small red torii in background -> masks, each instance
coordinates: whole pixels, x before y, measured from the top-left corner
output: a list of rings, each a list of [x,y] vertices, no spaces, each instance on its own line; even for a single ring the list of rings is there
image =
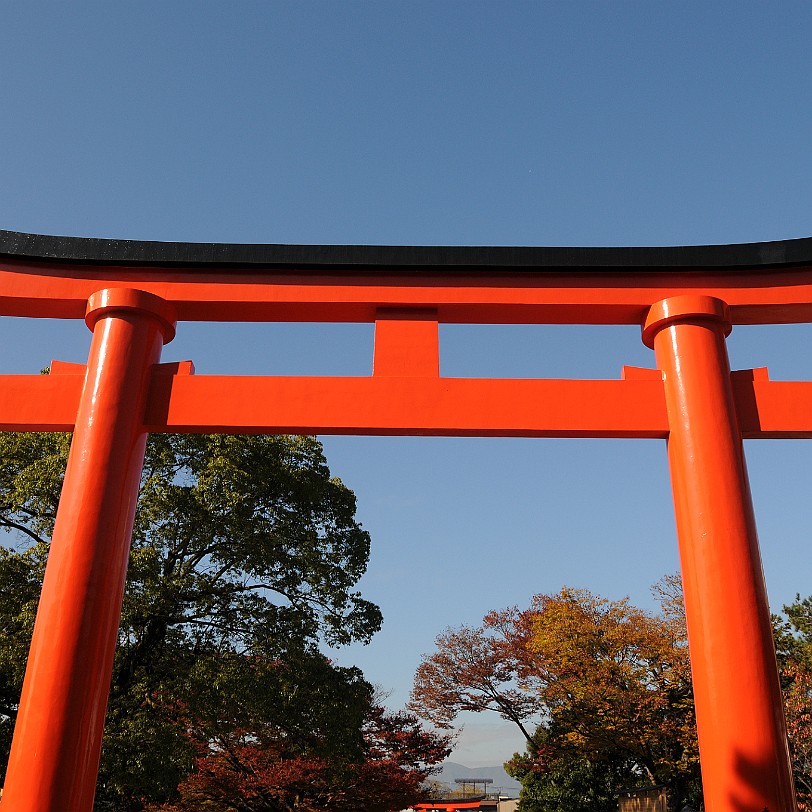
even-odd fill
[[[458,810],[478,810],[482,809],[482,796],[475,799],[454,799],[427,801],[416,805],[410,808],[422,812],[430,810],[436,810],[436,812],[455,812]],[[495,809],[497,805],[492,806]]]
[[[741,438],[812,438],[812,382],[772,382],[764,369],[730,373],[725,338],[734,324],[812,322],[812,239],[741,245],[670,248],[510,248],[245,245],[162,243],[51,237],[0,231],[0,315],[84,319],[93,333],[87,365],[53,363],[51,375],[0,375],[0,431],[74,431],[27,668],[2,802],[2,812],[91,812],[109,684],[146,437],[149,432],[203,432],[545,437],[639,437],[667,439],[684,586],[705,802],[710,812],[793,812],[796,808],[766,594]],[[625,368],[619,381],[440,378],[438,323],[639,324],[645,344],[654,349],[657,369]],[[173,339],[178,321],[375,322],[372,377],[274,377],[196,376],[190,362],[159,364],[162,346]]]

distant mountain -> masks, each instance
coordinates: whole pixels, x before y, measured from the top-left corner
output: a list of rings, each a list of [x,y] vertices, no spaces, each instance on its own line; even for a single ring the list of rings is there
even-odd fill
[[[520,783],[508,775],[501,766],[470,768],[454,762],[447,761],[442,764],[442,771],[431,776],[431,780],[446,784],[452,789],[458,788],[454,779],[466,778],[473,779],[491,778],[494,782],[487,787],[488,792],[498,791],[502,794],[517,797],[521,788]]]

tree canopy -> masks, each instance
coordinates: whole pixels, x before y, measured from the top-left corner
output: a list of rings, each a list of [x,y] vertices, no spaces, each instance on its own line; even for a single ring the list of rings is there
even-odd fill
[[[586,809],[613,808],[619,789],[638,783],[669,783],[679,802],[695,797],[699,791],[699,770],[689,664],[684,622],[673,593],[673,582],[661,585],[664,612],[656,616],[631,605],[627,600],[609,601],[584,590],[563,589],[554,595],[535,595],[527,609],[513,608],[488,614],[480,628],[448,630],[437,638],[437,651],[425,657],[418,668],[410,706],[416,713],[447,727],[461,710],[494,710],[517,724],[528,740],[528,754],[515,757],[508,768],[525,783],[524,809],[578,809],[590,797]],[[539,723],[534,733],[527,733],[530,718]]]
[[[115,661],[97,794],[97,808],[128,812],[175,803],[181,808],[264,810],[322,809],[314,780],[311,794],[290,790],[305,765],[321,765],[321,787],[353,774],[368,791],[389,764],[409,779],[398,786],[399,800],[411,799],[428,770],[420,758],[435,759],[447,750],[447,740],[422,732],[413,717],[384,713],[360,671],[333,666],[319,651],[320,642],[336,645],[369,640],[381,625],[380,611],[354,588],[367,564],[371,539],[355,518],[355,495],[330,473],[319,442],[314,437],[153,435],[148,442]],[[4,434],[0,436],[0,524],[10,532],[5,546],[0,546],[0,748],[7,754],[70,438],[59,434]],[[231,789],[242,788],[253,805],[230,806],[211,788],[230,774]],[[209,775],[204,808],[190,801]]]
[[[202,809],[242,812],[294,812],[301,810],[364,810],[386,812],[407,806],[424,796],[421,787],[432,765],[444,759],[449,751],[449,738],[426,732],[412,715],[385,711],[357,669],[337,669],[325,661],[272,662],[234,658],[225,678],[237,680],[223,692],[231,699],[226,707],[222,700],[222,663],[217,671],[221,686],[211,692],[206,704],[210,712],[201,714],[199,705],[192,716],[182,707],[177,711],[194,751],[194,767],[180,781],[176,799],[148,807],[155,812],[197,812]]]
[[[654,615],[631,605],[628,600],[610,601],[583,590],[565,588],[553,595],[535,595],[527,609],[512,608],[487,614],[481,626],[447,629],[437,637],[435,651],[425,656],[417,670],[410,706],[417,714],[449,729],[460,711],[493,711],[516,723],[527,740],[526,753],[514,755],[504,768],[523,783],[520,809],[524,812],[614,812],[619,790],[649,784],[667,784],[678,809],[686,801],[701,809],[700,775],[686,630],[679,576],[666,576],[653,588],[662,610]],[[773,620],[794,776],[800,810],[812,810],[812,598],[798,597]]]
[[[430,720],[439,728],[450,729],[459,714],[466,711],[476,712],[493,711],[517,725],[529,743],[533,730],[529,725],[530,720],[541,713],[543,706],[538,696],[516,685],[519,669],[519,659],[523,654],[522,647],[511,645],[514,641],[510,629],[499,629],[490,618],[480,628],[463,627],[447,629],[436,638],[436,652],[423,658],[415,674],[410,707],[422,717]]]
[[[783,608],[783,617],[774,617],[776,645],[785,704],[785,710],[796,791],[800,810],[812,810],[812,597],[801,599],[799,594],[793,603]]]

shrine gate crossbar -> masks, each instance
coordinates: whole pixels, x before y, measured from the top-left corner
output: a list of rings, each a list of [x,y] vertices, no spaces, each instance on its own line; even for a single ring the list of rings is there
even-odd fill
[[[91,812],[109,684],[146,437],[151,432],[300,433],[459,436],[666,438],[682,567],[706,808],[712,812],[790,812],[796,808],[768,608],[741,438],[812,438],[812,382],[772,382],[764,369],[730,372],[725,341],[734,324],[812,322],[812,239],[720,246],[626,248],[395,247],[189,244],[53,237],[0,231],[0,315],[84,319],[92,332],[87,366],[54,362],[49,375],[0,375],[0,431],[74,431],[38,612],[2,800],[2,812]],[[456,379],[439,376],[439,323],[636,324],[654,354],[655,369],[624,368],[619,380]],[[160,363],[161,351],[182,321],[375,322],[373,375],[363,377],[197,376],[191,362]]]

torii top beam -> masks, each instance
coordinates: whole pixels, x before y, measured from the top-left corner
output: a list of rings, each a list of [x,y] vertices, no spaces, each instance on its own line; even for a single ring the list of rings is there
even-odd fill
[[[693,293],[717,297],[728,303],[733,322],[738,324],[812,322],[812,238],[735,245],[613,248],[265,245],[157,242],[59,237],[0,231],[0,315],[82,318],[89,295],[104,286],[133,286],[155,293],[174,304],[179,320],[371,322],[382,309],[429,309],[441,323],[558,323],[641,324],[650,306],[666,297]]]

